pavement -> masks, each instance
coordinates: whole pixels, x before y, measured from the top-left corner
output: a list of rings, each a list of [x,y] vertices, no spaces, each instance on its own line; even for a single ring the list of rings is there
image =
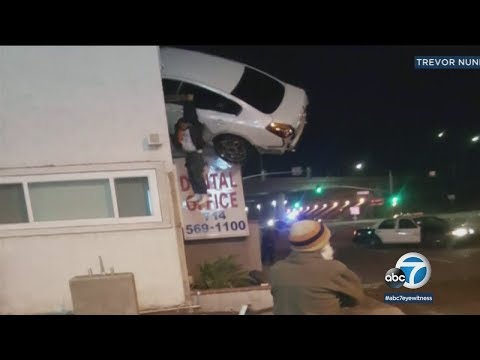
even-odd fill
[[[397,292],[434,293],[434,304],[396,304],[405,314],[420,315],[465,315],[480,314],[480,241],[462,245],[452,249],[443,249],[425,248],[421,246],[390,246],[377,249],[355,246],[352,241],[353,232],[358,226],[352,223],[336,226],[331,240],[331,244],[335,251],[335,258],[343,262],[361,278],[367,294],[382,303],[385,292]],[[386,271],[394,267],[398,259],[407,252],[418,252],[426,256],[431,265],[432,273],[429,282],[420,289],[412,290],[404,288],[398,289],[392,289],[387,286],[384,280]],[[288,254],[288,248],[283,247],[276,253],[276,260],[283,258]],[[266,270],[268,274],[268,266]]]

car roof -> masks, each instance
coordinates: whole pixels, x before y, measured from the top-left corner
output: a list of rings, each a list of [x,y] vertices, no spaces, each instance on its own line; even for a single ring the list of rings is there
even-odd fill
[[[414,220],[414,218],[413,217],[408,215],[404,216],[403,215],[401,216],[394,217],[384,218],[378,221],[374,224],[374,226],[379,225],[385,221],[390,220],[396,221],[401,219],[405,219]]]
[[[231,93],[240,80],[244,72],[245,64],[219,57],[199,52],[170,47],[160,47],[160,53],[162,68],[162,77],[180,79],[187,81],[189,80],[221,90],[228,93]]]

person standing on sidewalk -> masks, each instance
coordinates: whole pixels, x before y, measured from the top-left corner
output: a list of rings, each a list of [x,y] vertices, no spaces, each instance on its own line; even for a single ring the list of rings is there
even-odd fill
[[[273,314],[278,315],[305,315],[328,314],[340,314],[343,307],[359,305],[365,298],[362,284],[358,276],[339,261],[333,259],[334,252],[330,244],[331,231],[323,224],[312,220],[303,220],[295,223],[291,226],[289,237],[292,252],[286,259],[278,261],[270,270],[271,290],[274,303]]]
[[[186,154],[186,161],[185,165],[188,173],[188,177],[195,195],[192,199],[198,205],[202,205],[208,202],[207,187],[204,176],[204,171],[206,164],[203,154],[203,150],[205,143],[203,136],[204,126],[200,123],[193,100],[193,95],[188,95],[183,106],[184,110],[183,117],[178,120],[175,126],[175,131],[173,140],[176,146],[183,149]]]
[[[292,252],[286,259],[277,262],[271,269],[270,274],[271,290],[274,304],[273,315],[316,315],[325,314],[348,315],[405,315],[399,308],[379,301],[365,295],[360,278],[343,263],[333,259],[334,252],[330,244],[331,231],[323,224],[308,219],[294,223],[291,228],[289,236]]]

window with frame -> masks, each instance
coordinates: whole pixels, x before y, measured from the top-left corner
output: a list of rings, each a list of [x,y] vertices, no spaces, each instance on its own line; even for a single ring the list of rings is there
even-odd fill
[[[0,185],[0,224],[7,224],[24,223],[28,222],[28,216],[25,199],[22,183],[10,183],[6,184]]]
[[[179,87],[181,83],[180,81],[169,79],[162,79],[162,83],[164,95],[176,95],[178,91]]]
[[[154,170],[134,170],[113,172],[64,174],[27,176],[11,179],[0,179],[0,228],[11,227],[15,228],[44,227],[109,224],[160,221],[162,220],[156,185],[156,176]]]
[[[395,227],[395,220],[391,219],[389,219],[384,221],[379,225],[378,229],[394,229]]]
[[[417,228],[417,227],[413,221],[409,219],[400,219],[399,222],[399,228],[402,229],[413,229]]]
[[[265,74],[247,66],[246,66],[243,74],[239,82],[231,94],[244,101],[265,114],[270,114],[276,111],[283,101],[285,94],[285,86],[277,80]]]
[[[214,111],[236,115],[237,115],[241,112],[242,108],[239,104],[221,95],[209,90],[193,84],[186,82],[182,82],[180,89],[179,94],[184,95],[193,94],[194,96],[196,106],[200,109],[212,110]]]

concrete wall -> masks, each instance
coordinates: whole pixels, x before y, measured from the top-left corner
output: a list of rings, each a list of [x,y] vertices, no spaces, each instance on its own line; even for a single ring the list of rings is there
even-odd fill
[[[120,162],[147,160],[157,160],[172,161],[167,131],[160,70],[159,51],[157,47],[101,46],[63,46],[56,47],[44,46],[1,46],[0,54],[0,167],[17,167]],[[157,149],[147,147],[145,141],[148,133],[160,133],[166,144]]]
[[[245,271],[257,270],[262,271],[261,257],[259,224],[256,222],[249,222],[250,236],[247,237],[209,240],[193,240],[185,242],[185,249],[188,273],[195,278],[199,275],[199,265],[216,260],[217,258],[232,255],[236,256],[235,261],[242,266]]]
[[[194,305],[200,305],[200,311],[211,312],[231,312],[238,313],[243,305],[249,305],[249,311],[266,311],[271,313],[273,309],[273,299],[270,286],[256,286],[254,287],[231,289],[211,290],[194,292],[192,296]]]
[[[73,310],[69,286],[69,280],[76,275],[86,275],[89,267],[97,275],[100,271],[98,256],[102,256],[107,272],[112,265],[116,272],[134,272],[140,310],[184,303],[184,295],[181,283],[181,276],[174,231],[157,229],[120,232],[90,233],[85,234],[38,236],[0,239],[0,313],[7,314],[63,313]]]
[[[157,167],[169,180],[158,185],[162,214],[162,223],[156,223],[71,227],[56,229],[2,230],[0,224],[0,314],[24,314],[68,312],[73,308],[69,291],[69,278],[78,275],[86,275],[89,267],[99,273],[98,256],[102,255],[106,268],[113,266],[116,272],[134,272],[140,310],[179,305],[185,302],[188,296],[185,290],[187,278],[178,212],[176,212],[174,171],[169,144],[160,71],[159,51],[157,47],[13,47],[5,46],[0,49],[0,180],[10,176],[62,173],[65,165],[87,164],[77,171],[103,171],[121,164],[124,170],[135,168],[137,164],[157,161],[161,166]],[[149,133],[158,133],[165,142],[162,147],[147,147],[146,140]]]

